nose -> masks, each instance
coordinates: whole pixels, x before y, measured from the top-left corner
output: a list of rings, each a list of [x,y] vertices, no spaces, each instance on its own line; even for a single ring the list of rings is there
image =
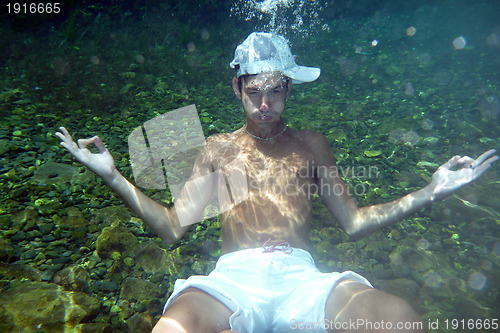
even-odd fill
[[[265,93],[262,98],[260,107],[259,108],[260,111],[264,111],[265,112],[269,111],[271,102],[271,98],[270,98],[269,94]]]

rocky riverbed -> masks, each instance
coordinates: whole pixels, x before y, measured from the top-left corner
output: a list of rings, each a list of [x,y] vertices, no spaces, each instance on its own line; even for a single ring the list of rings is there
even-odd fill
[[[194,225],[181,241],[165,246],[100,180],[70,157],[53,134],[61,125],[67,127],[76,139],[99,135],[111,152],[121,173],[133,181],[126,140],[131,131],[154,117],[183,106],[196,104],[205,135],[236,130],[245,123],[238,102],[231,92],[229,63],[234,46],[252,29],[246,24],[236,27],[230,18],[220,21],[172,17],[168,1],[153,8],[134,7],[132,13],[113,6],[107,8],[91,5],[76,10],[75,37],[70,39],[71,26],[44,24],[23,29],[15,26],[0,30],[2,44],[0,87],[0,332],[148,332],[159,318],[176,279],[210,272],[219,256],[222,237],[217,217]],[[329,140],[343,175],[360,205],[376,204],[394,199],[426,185],[436,167],[455,154],[477,155],[489,148],[499,148],[500,119],[498,97],[500,59],[494,37],[499,36],[495,6],[486,1],[473,5],[456,1],[440,5],[420,3],[407,12],[391,12],[391,5],[359,16],[330,6],[327,30],[317,31],[309,39],[290,35],[295,52],[309,64],[322,67],[321,80],[306,87],[295,87],[285,117],[290,128],[319,131]],[[425,323],[450,320],[488,320],[499,318],[500,272],[500,194],[499,169],[496,165],[481,179],[452,196],[356,243],[343,233],[317,197],[314,201],[313,227],[310,234],[313,255],[321,271],[352,270],[364,275],[377,287],[405,298],[423,317]],[[459,29],[454,26],[459,17],[471,41],[463,50],[452,49],[452,40]],[[172,194],[167,190],[144,190],[163,205],[172,205]],[[411,36],[406,34],[410,20],[415,26]],[[456,332],[441,326],[439,332]],[[373,46],[375,36],[381,43]]]

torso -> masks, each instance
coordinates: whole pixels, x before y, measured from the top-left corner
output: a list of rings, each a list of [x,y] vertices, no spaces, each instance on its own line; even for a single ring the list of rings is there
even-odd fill
[[[313,195],[315,191],[314,176],[314,157],[309,147],[312,142],[309,138],[317,133],[289,129],[278,137],[269,141],[256,140],[239,130],[233,133],[214,135],[209,140],[209,146],[212,156],[212,165],[215,170],[223,170],[227,185],[218,187],[219,197],[224,197],[224,193],[230,193],[231,200],[222,203],[221,217],[224,239],[222,253],[226,253],[247,248],[261,247],[265,241],[271,238],[270,245],[284,240],[294,247],[309,249],[309,234]],[[244,189],[243,194],[234,192],[234,188]],[[233,180],[233,188],[228,186]],[[246,184],[240,181],[246,178]],[[235,159],[240,162],[234,164]]]

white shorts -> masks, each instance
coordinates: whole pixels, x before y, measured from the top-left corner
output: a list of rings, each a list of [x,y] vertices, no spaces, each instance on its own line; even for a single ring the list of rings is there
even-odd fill
[[[186,289],[192,287],[203,290],[227,306],[233,313],[229,321],[231,329],[240,333],[295,332],[326,332],[325,326],[331,324],[325,321],[325,312],[326,302],[332,290],[340,280],[349,279],[371,286],[365,278],[351,271],[340,273],[322,273],[317,269],[311,256],[307,251],[296,248],[289,254],[277,250],[272,252],[263,252],[262,248],[237,251],[221,256],[216,265],[215,269],[207,276],[192,276],[186,280],[180,279],[176,281],[174,291],[166,303],[165,308]]]

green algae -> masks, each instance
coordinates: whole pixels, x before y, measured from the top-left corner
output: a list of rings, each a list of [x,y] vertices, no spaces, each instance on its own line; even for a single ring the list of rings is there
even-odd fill
[[[205,135],[229,131],[242,127],[244,120],[239,105],[230,88],[232,72],[226,68],[236,40],[247,33],[230,24],[210,30],[211,40],[199,39],[200,28],[185,22],[176,27],[176,18],[162,24],[149,15],[147,24],[138,26],[117,8],[107,9],[97,5],[105,19],[82,37],[36,57],[27,50],[61,44],[63,31],[38,39],[18,37],[10,47],[12,58],[6,62],[0,78],[4,87],[14,87],[0,91],[0,126],[2,242],[0,252],[2,260],[10,262],[31,258],[34,248],[40,251],[31,264],[46,277],[59,266],[82,262],[92,276],[92,293],[99,296],[104,304],[101,320],[113,324],[114,331],[124,330],[131,311],[158,317],[163,306],[153,303],[120,303],[119,286],[130,276],[156,282],[162,290],[156,290],[157,303],[163,303],[176,278],[209,272],[220,252],[221,236],[219,220],[209,220],[197,225],[177,244],[165,246],[135,217],[120,210],[124,206],[100,181],[74,163],[51,134],[62,124],[77,138],[99,134],[112,153],[120,170],[130,179],[131,173],[125,141],[131,130],[157,115],[191,103],[197,105]],[[326,136],[340,165],[377,166],[381,172],[379,177],[346,179],[350,186],[365,185],[367,190],[355,197],[360,205],[379,203],[402,196],[425,185],[437,167],[455,154],[472,155],[498,144],[498,117],[484,111],[482,100],[498,91],[498,59],[495,47],[467,50],[472,56],[460,51],[435,48],[423,40],[410,39],[403,35],[389,38],[374,49],[368,46],[371,33],[394,36],[400,27],[381,24],[376,16],[369,20],[346,16],[331,19],[332,32],[313,35],[314,43],[308,44],[308,39],[292,41],[300,60],[322,67],[322,77],[316,83],[295,87],[284,116],[292,128],[318,131]],[[351,269],[366,275],[377,286],[391,292],[394,285],[418,285],[418,298],[413,305],[424,317],[424,322],[471,316],[498,317],[494,301],[498,296],[498,236],[499,187],[495,185],[496,169],[492,168],[485,178],[460,193],[360,242],[354,242],[340,230],[331,216],[316,203],[311,233],[312,249],[319,265],[325,271]],[[114,251],[103,259],[93,257],[96,241],[102,230],[119,221],[145,244],[151,240],[155,245],[149,255]],[[489,279],[485,290],[473,290],[468,283],[469,275],[478,269]],[[169,191],[145,191],[167,206],[173,204]],[[119,14],[125,24],[114,27],[109,13]],[[416,142],[404,140],[404,135],[413,131],[422,137]],[[72,253],[64,264],[52,262],[63,257],[61,247]],[[354,44],[369,49],[369,55],[355,54]],[[428,39],[436,38],[431,22],[421,22],[431,34]],[[405,82],[411,82],[415,90],[414,95],[405,93]],[[166,260],[168,267],[154,265],[155,256]],[[114,288],[100,287],[98,282],[112,280]],[[197,48],[190,54],[185,44],[194,41]],[[83,26],[92,15],[88,12],[80,17]],[[166,33],[161,36],[151,37],[152,28]],[[420,12],[431,13],[429,5],[421,5]],[[135,60],[138,53],[147,59],[141,64]],[[64,209],[76,205],[81,214]],[[99,64],[90,62],[91,56],[99,56]],[[29,273],[24,278],[39,279],[39,275]],[[406,23],[408,17],[392,16]]]

